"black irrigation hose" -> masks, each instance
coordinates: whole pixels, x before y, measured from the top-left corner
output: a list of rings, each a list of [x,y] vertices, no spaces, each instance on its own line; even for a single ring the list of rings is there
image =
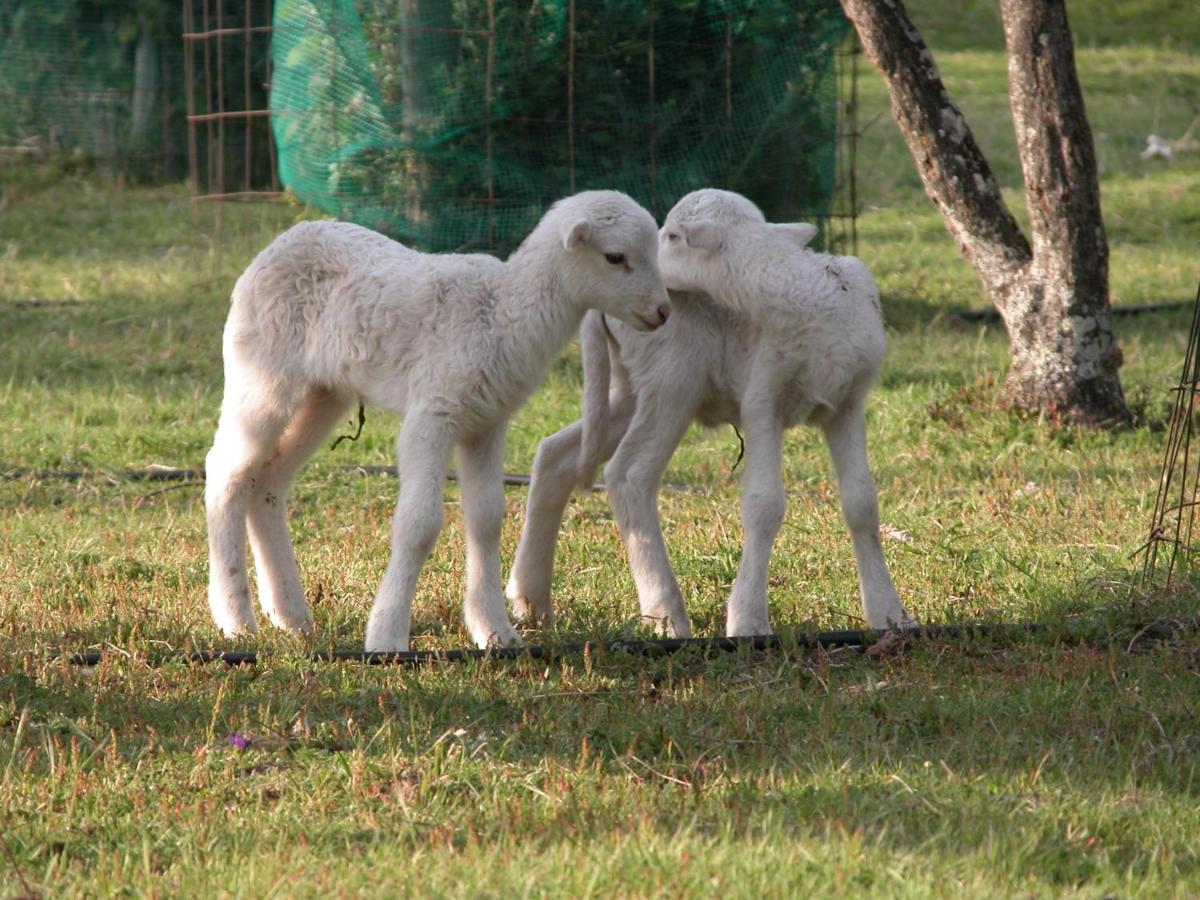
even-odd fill
[[[107,471],[103,470],[38,470],[15,468],[0,471],[0,480],[18,480],[29,477],[39,481],[79,481],[92,478],[112,481],[189,482],[204,482],[205,470],[194,468],[155,467],[148,469]],[[357,464],[337,465],[336,471],[370,475],[397,476],[396,466]],[[660,486],[663,492],[677,494],[707,494],[709,490],[701,486],[678,483],[665,483]],[[506,486],[530,486],[531,475],[505,472],[501,479]],[[594,492],[604,492],[606,488],[604,482],[596,482],[589,489]],[[451,469],[446,476],[449,481],[457,481],[457,473]],[[738,463],[742,459],[739,452]]]
[[[346,662],[373,665],[418,665],[442,662],[462,662],[476,660],[552,659],[569,655],[612,655],[659,656],[689,650],[705,653],[736,651],[743,648],[756,651],[796,648],[800,649],[848,647],[869,648],[886,635],[894,635],[901,641],[916,639],[941,639],[1027,636],[1046,631],[1046,626],[1038,623],[1005,623],[931,626],[892,632],[867,629],[835,631],[779,636],[653,639],[620,639],[609,641],[592,641],[543,647],[539,646],[487,649],[466,649],[383,652],[345,650],[316,652],[309,657],[313,663]],[[232,666],[257,664],[260,658],[255,651],[172,651],[150,661],[153,666],[176,661],[197,664],[222,662]],[[70,664],[82,666],[97,666],[103,657],[103,651],[90,651],[70,655]]]
[[[17,468],[0,470],[0,479],[15,480],[26,478],[48,481],[78,481],[91,478],[119,481],[173,481],[178,482],[193,481],[202,482],[205,478],[205,470],[194,468],[154,467],[148,469],[111,471],[101,470],[37,470]],[[336,471],[370,475],[397,476],[397,469],[393,466],[358,464],[338,465]],[[677,483],[665,483],[660,487],[664,492],[704,494],[708,490],[700,486]],[[531,475],[515,473],[504,473],[503,484],[517,486],[530,486]],[[606,490],[603,482],[595,482],[589,490],[600,492]],[[457,481],[457,473],[452,470],[447,472],[447,480]]]
[[[106,478],[125,481],[203,481],[205,477],[204,469],[190,468],[159,467],[146,469],[113,471],[97,470],[36,470],[17,468],[0,471],[0,478],[11,480],[26,478],[46,480],[77,481],[92,478]],[[338,471],[353,472],[369,475],[395,476],[397,472],[395,466],[369,465],[344,465],[336,467]],[[506,485],[530,485],[530,475],[506,473],[503,477]],[[451,480],[457,480],[456,472],[450,471],[446,476]]]
[[[39,480],[77,481],[89,478],[107,478],[115,480],[136,481],[174,481],[203,480],[205,472],[201,469],[161,467],[138,470],[107,471],[103,470],[47,470],[43,471],[17,468],[0,471],[0,478],[7,480],[17,480],[25,478],[33,478]]]

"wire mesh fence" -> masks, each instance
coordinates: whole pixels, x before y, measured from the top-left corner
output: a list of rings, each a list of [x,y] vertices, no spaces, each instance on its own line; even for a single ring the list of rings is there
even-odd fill
[[[1174,390],[1175,398],[1148,537],[1141,549],[1143,555],[1142,583],[1144,587],[1170,586],[1174,575],[1192,570],[1199,548],[1193,541],[1197,509],[1200,504],[1200,448],[1193,448],[1192,443],[1196,425],[1197,401],[1200,394],[1200,286],[1198,286],[1189,337],[1179,382]]]
[[[244,0],[240,5],[216,0],[184,0],[182,30],[188,154],[194,200],[267,199],[282,196],[276,168],[276,155],[267,100],[271,74],[270,53],[273,8],[271,0]]]

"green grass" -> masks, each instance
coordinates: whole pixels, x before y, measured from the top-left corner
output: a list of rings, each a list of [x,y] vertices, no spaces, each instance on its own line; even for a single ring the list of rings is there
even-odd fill
[[[1007,351],[998,326],[966,326],[945,312],[987,303],[921,190],[877,79],[863,83],[864,121],[881,112],[862,145],[861,252],[881,280],[891,351],[870,411],[869,438],[893,575],[909,607],[925,621],[1044,619],[1049,635],[1012,641],[922,643],[885,658],[802,651],[642,660],[611,656],[395,670],[308,663],[308,649],[361,646],[368,602],[384,567],[395,481],[344,472],[345,463],[390,464],[396,421],[370,411],[362,440],[318,455],[296,485],[292,521],[300,564],[318,622],[313,645],[268,630],[258,641],[220,640],[205,605],[205,539],[200,485],[127,483],[101,476],[68,483],[27,474],[0,485],[0,896],[184,895],[473,894],[633,895],[1190,896],[1200,891],[1198,630],[1192,588],[1147,593],[1133,588],[1132,551],[1143,541],[1190,314],[1186,310],[1118,320],[1125,387],[1142,424],[1119,434],[1086,432],[1004,413],[994,402]],[[116,471],[158,464],[200,466],[213,432],[221,389],[219,335],[233,279],[257,249],[305,210],[286,206],[221,207],[192,210],[184,186],[128,187],[80,172],[0,172],[0,469]],[[1188,300],[1196,294],[1200,153],[1169,166],[1136,158],[1148,131],[1178,136],[1200,94],[1200,64],[1172,5],[1093,3],[1075,6],[1080,68],[1099,155],[1117,304]],[[785,466],[790,511],[772,564],[773,619],[788,631],[859,626],[854,567],[824,449],[812,432],[789,434]],[[699,634],[717,634],[739,554],[735,436],[728,430],[690,432],[666,477],[696,490],[665,493],[660,504],[669,546]],[[633,587],[604,497],[587,493],[574,498],[563,527],[556,586],[562,621],[538,642],[624,635],[637,627]],[[919,21],[1018,213],[1022,212],[994,13],[938,6]],[[416,647],[461,647],[462,540],[455,486],[447,490],[447,526],[421,580],[415,614]],[[568,352],[510,430],[506,467],[528,472],[537,440],[578,415],[578,355]],[[265,661],[254,669],[147,664],[165,648],[258,648]],[[511,561],[526,493],[510,487],[502,555]],[[1140,625],[1164,616],[1188,623],[1167,640],[1135,640]],[[71,668],[56,654],[92,646],[108,651],[95,669]]]

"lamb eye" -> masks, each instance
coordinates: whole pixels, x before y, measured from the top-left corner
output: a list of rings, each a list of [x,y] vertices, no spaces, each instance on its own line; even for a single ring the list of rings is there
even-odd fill
[[[615,253],[606,253],[605,258],[607,262],[613,265],[620,265],[624,263],[626,259],[625,254]]]
[[[678,233],[667,233],[667,238],[669,242],[674,242],[678,241],[679,237]]]

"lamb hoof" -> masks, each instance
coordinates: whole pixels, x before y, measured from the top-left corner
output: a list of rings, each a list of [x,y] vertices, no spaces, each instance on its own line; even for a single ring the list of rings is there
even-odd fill
[[[376,641],[368,640],[364,643],[364,651],[368,653],[398,653],[407,652],[409,648],[407,641],[392,641],[380,640]]]
[[[679,621],[668,615],[662,615],[642,614],[642,621],[652,626],[655,634],[661,637],[670,638],[687,639],[692,637],[692,632],[689,620],[685,618]]]
[[[310,614],[292,615],[283,615],[275,613],[269,613],[269,618],[273,625],[283,630],[307,636],[312,636],[314,629],[314,621]]]
[[[497,629],[491,632],[485,640],[476,640],[481,649],[491,649],[518,648],[523,646],[523,640],[512,625],[501,629]]]
[[[919,621],[915,619],[904,609],[891,611],[883,617],[874,617],[868,621],[870,628],[877,631],[884,631],[893,630],[900,631],[916,629],[921,627]]]
[[[733,622],[726,628],[726,636],[731,637],[755,637],[770,636],[776,633],[766,621]]]
[[[251,617],[246,619],[239,618],[217,619],[216,623],[218,628],[225,637],[237,637],[257,634],[259,630],[256,620]]]
[[[409,648],[409,635],[389,634],[383,629],[373,629],[369,621],[364,643],[364,651],[370,653],[386,653],[407,652]]]
[[[517,623],[529,627],[548,627],[553,624],[555,617],[552,603],[540,604],[532,600],[526,595],[517,590],[507,594],[513,616]]]

